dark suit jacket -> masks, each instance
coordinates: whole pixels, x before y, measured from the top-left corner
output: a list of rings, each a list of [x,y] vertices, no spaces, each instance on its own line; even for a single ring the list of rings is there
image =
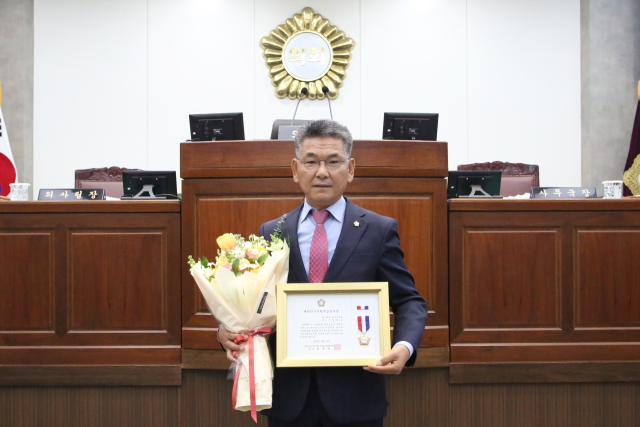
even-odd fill
[[[406,366],[413,366],[426,321],[427,309],[425,301],[417,291],[412,276],[406,267],[403,253],[399,246],[399,237],[395,220],[364,209],[347,200],[345,216],[341,233],[331,262],[323,282],[389,282],[389,298],[395,317],[393,344],[399,341],[406,341],[412,344],[415,350]],[[315,372],[321,399],[330,417],[338,423],[351,423],[383,418],[386,414],[387,406],[384,375],[368,372],[359,367],[341,367],[337,368],[276,368],[274,373],[273,392],[273,405],[271,409],[262,411],[263,415],[277,419],[291,421],[299,415],[306,401],[312,372]],[[290,266],[288,283],[309,283],[300,252],[297,239],[297,226],[302,205],[287,215],[281,226],[285,236],[290,238]],[[260,226],[260,235],[268,238],[275,230],[280,219],[275,219]],[[270,340],[272,355],[275,361],[275,333]],[[355,220],[359,222],[358,228],[354,224]]]

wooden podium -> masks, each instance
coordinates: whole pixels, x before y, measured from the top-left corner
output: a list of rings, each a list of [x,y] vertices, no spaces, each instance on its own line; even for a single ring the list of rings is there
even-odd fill
[[[204,256],[214,260],[217,249],[216,238],[223,233],[257,234],[261,224],[292,210],[303,202],[303,194],[292,178],[291,163],[295,156],[293,141],[264,140],[181,144],[181,176],[183,180],[182,242],[183,276],[182,320],[183,328],[183,366],[187,368],[218,367],[203,362],[199,350],[220,348],[216,338],[217,324],[208,311],[186,263],[187,255]],[[356,161],[355,180],[348,186],[346,196],[361,207],[398,220],[401,244],[409,270],[413,273],[418,290],[428,303],[429,315],[418,359],[419,366],[447,366],[449,358],[446,183],[444,178],[448,175],[447,143],[415,141],[355,141],[352,156]],[[228,362],[222,362],[219,367],[227,370]]]

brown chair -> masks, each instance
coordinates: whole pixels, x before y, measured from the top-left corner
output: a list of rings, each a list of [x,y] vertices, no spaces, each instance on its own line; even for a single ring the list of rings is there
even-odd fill
[[[109,168],[96,168],[80,170],[75,171],[75,188],[86,188],[84,189],[95,188],[104,189],[106,196],[110,197],[119,198],[124,195],[122,171],[137,171],[141,169],[131,169],[116,167],[111,167]]]
[[[500,194],[505,197],[518,195],[531,192],[531,187],[539,187],[539,169],[538,165],[532,165],[520,163],[513,163],[494,161],[496,162],[477,163],[458,166],[458,170],[476,171],[481,170],[502,171],[501,188]]]

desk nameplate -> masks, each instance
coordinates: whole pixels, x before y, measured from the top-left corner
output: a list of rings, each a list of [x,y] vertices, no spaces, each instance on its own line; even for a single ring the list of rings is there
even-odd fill
[[[39,191],[38,200],[72,201],[89,200],[105,200],[105,189],[93,189],[95,188],[87,189],[74,188],[72,189],[42,189]]]

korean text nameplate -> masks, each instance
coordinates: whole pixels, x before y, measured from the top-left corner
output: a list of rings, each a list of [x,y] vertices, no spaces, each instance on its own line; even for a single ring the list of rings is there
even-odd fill
[[[532,190],[530,198],[543,199],[597,199],[596,187],[532,187]]]
[[[38,200],[72,201],[81,200],[105,200],[105,189],[84,189],[74,188],[72,189],[42,189],[39,191]]]

